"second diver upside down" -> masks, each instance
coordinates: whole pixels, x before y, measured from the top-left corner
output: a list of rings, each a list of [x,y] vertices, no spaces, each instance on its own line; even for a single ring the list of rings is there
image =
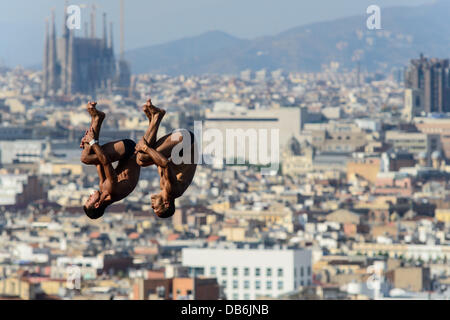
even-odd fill
[[[136,145],[137,157],[137,162],[140,166],[145,167],[155,164],[157,166],[160,177],[160,185],[161,193],[151,195],[152,207],[156,215],[161,218],[168,218],[174,215],[175,209],[175,199],[181,197],[191,184],[195,174],[197,165],[195,162],[195,141],[193,133],[189,132],[187,141],[183,141],[187,137],[182,135],[182,131],[176,131],[167,135],[156,141],[156,138],[160,123],[165,115],[166,111],[155,107],[149,99],[143,107],[143,110],[149,120],[149,126],[144,136]],[[175,164],[172,158],[172,152],[175,146],[182,144],[182,152],[189,152],[191,157],[188,163],[183,162]]]

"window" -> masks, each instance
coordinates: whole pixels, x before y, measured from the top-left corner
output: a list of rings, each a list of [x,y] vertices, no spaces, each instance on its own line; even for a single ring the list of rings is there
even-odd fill
[[[255,271],[255,276],[260,276],[260,268],[256,268]]]
[[[224,288],[227,287],[227,281],[226,280],[222,280],[222,285]]]
[[[255,289],[258,290],[261,288],[261,284],[259,280],[258,280],[256,281],[255,282]]]
[[[238,281],[237,280],[233,280],[233,289],[238,289]]]
[[[294,276],[296,279],[297,275],[297,268],[294,268]]]
[[[277,285],[278,289],[278,290],[282,290],[283,288],[283,281],[278,281],[278,287]]]
[[[249,289],[250,287],[250,281],[246,280],[245,282],[244,280],[244,289]]]
[[[266,275],[267,277],[271,277],[272,275],[272,269],[271,268],[267,268],[266,271]]]
[[[216,275],[216,267],[210,267],[210,275],[214,275],[212,276]]]
[[[279,268],[277,272],[278,276],[279,277],[283,277],[283,269],[281,268]]]
[[[300,276],[303,277],[304,275],[304,270],[302,265],[300,268]]]
[[[250,269],[249,268],[245,268],[244,271],[244,276],[249,276],[250,274]]]
[[[226,276],[227,274],[227,268],[226,267],[222,267],[222,271],[221,272],[222,276]]]
[[[246,300],[250,300],[250,294],[244,294],[244,299]]]
[[[233,300],[238,300],[239,298],[238,294],[236,293],[234,293],[233,296]]]
[[[163,286],[158,286],[156,289],[157,294],[158,298],[163,298],[164,300],[165,296],[165,287]]]
[[[204,268],[200,267],[196,267],[198,268],[193,268],[194,276],[203,275],[204,275]]]
[[[238,268],[234,267],[233,270],[233,276],[238,276]]]
[[[311,274],[311,268],[309,265],[307,268],[307,273],[309,277]]]
[[[266,289],[271,290],[272,288],[272,282],[271,281],[267,281],[266,284]]]

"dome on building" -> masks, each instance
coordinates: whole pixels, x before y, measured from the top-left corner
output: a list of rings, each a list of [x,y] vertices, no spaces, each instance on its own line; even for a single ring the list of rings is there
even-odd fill
[[[441,152],[436,150],[436,151],[433,152],[431,156],[433,160],[437,160],[442,158]]]
[[[424,153],[423,151],[419,153],[418,156],[419,159],[427,159],[427,155],[425,151]]]

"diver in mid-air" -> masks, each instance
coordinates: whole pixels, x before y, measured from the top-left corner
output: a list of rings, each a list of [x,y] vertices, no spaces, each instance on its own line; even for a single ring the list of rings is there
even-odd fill
[[[181,197],[192,182],[197,168],[195,153],[196,151],[194,134],[190,131],[184,130],[178,130],[163,137],[156,141],[159,126],[166,112],[164,110],[154,107],[150,99],[142,108],[149,120],[149,126],[144,136],[136,145],[137,157],[137,162],[140,166],[145,167],[155,164],[158,168],[160,179],[160,184],[161,192],[151,196],[152,207],[156,215],[161,218],[168,218],[174,215],[175,209],[175,199]],[[178,155],[171,154],[176,146],[181,147]],[[174,161],[173,156],[179,156],[184,161]],[[183,151],[191,156],[183,157]],[[188,157],[188,161],[184,160]]]
[[[99,190],[92,192],[83,207],[87,216],[92,219],[97,219],[103,216],[105,210],[108,206],[125,198],[134,190],[139,180],[140,172],[140,166],[136,163],[135,142],[128,139],[108,143],[101,146],[99,144],[99,136],[102,123],[105,117],[104,113],[96,109],[96,102],[88,102],[87,109],[91,117],[91,124],[90,128],[82,139],[79,147],[83,149],[81,157],[81,161],[86,164],[96,166],[99,179]],[[115,161],[119,163],[115,169],[112,165]]]

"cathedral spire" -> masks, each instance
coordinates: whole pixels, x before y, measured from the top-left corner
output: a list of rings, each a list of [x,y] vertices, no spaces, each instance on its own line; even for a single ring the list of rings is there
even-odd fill
[[[111,52],[114,52],[114,48],[113,33],[113,22],[110,22],[110,32],[109,37],[110,35],[109,43],[109,47],[111,50]]]
[[[68,29],[66,24],[68,19],[68,15],[67,11],[68,5],[68,0],[65,1],[64,9],[64,13],[63,28],[63,37],[68,37]]]
[[[64,44],[62,49],[61,47],[62,53],[63,60],[62,58],[61,65],[62,69],[61,70],[62,74],[61,83],[62,90],[66,95],[68,91],[69,64],[68,59],[69,61],[69,34],[71,30],[67,27],[68,13],[67,14],[68,5],[68,1],[66,0],[65,3],[64,9],[63,32],[63,40]]]
[[[48,79],[49,75],[48,71],[49,65],[49,22],[47,17],[45,20],[45,38],[44,51],[43,72],[43,77],[42,90],[44,95],[47,95],[48,89]]]
[[[90,36],[93,40],[96,36],[96,7],[94,3],[91,8],[91,32]]]
[[[107,49],[108,45],[107,36],[107,16],[105,12],[103,14],[103,40],[102,38],[103,44],[103,49]]]
[[[49,56],[48,60],[49,72],[49,89],[54,93],[52,94],[56,94],[57,86],[57,65],[56,38],[55,15],[54,9],[53,11],[52,9],[51,22],[51,31],[49,39]]]
[[[76,75],[75,68],[76,68],[75,63],[75,59],[74,36],[74,30],[69,30],[68,53],[68,70],[67,89],[67,93],[69,96],[73,93],[74,89],[74,84],[76,83],[75,78],[77,74]]]
[[[124,45],[125,42],[124,37],[125,37],[124,34],[125,33],[124,29],[125,29],[124,25],[125,15],[124,11],[125,9],[124,0],[121,0],[120,3],[120,60],[124,60],[124,50],[125,52]]]

